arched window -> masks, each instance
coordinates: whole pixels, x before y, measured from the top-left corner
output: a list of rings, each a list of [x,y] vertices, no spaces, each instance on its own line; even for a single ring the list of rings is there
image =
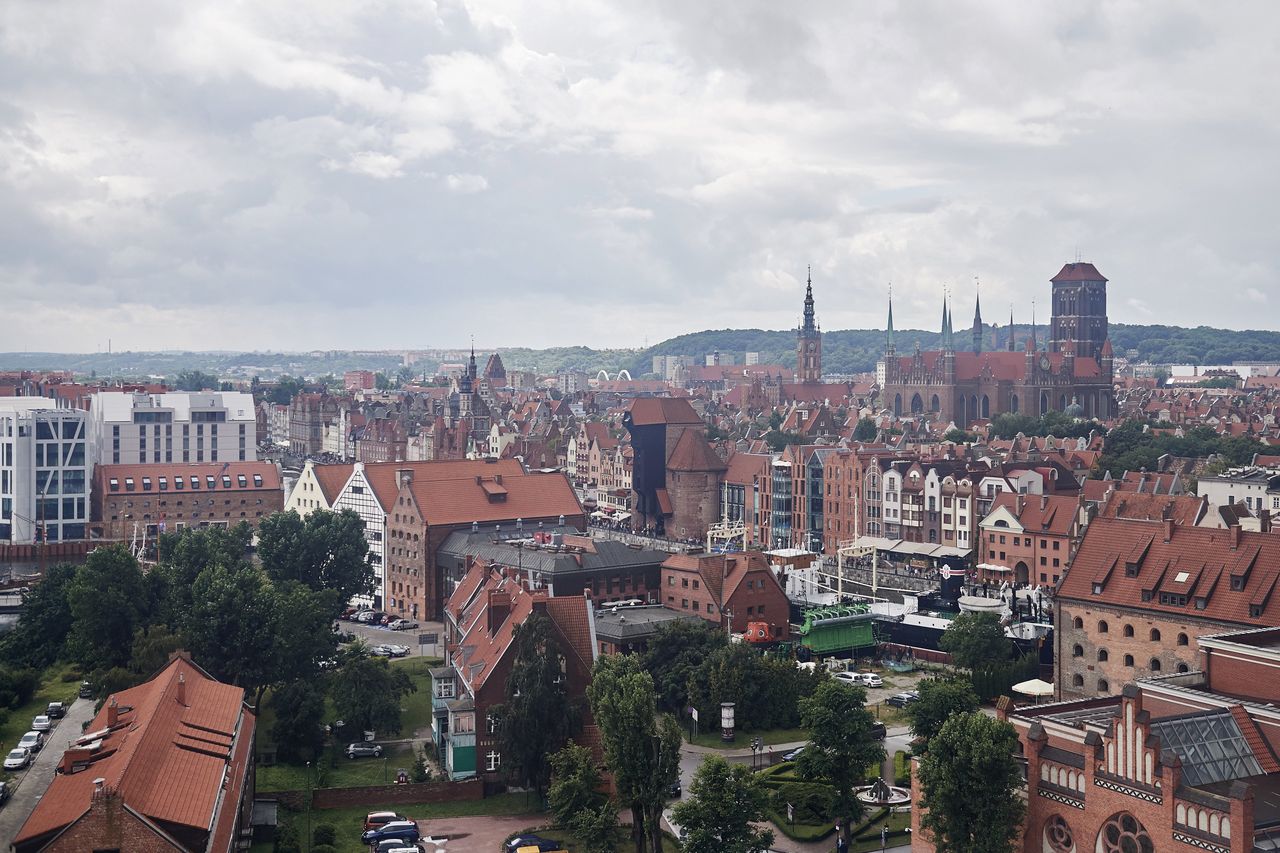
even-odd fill
[[[1040,399],[1040,415],[1044,415],[1049,409],[1049,397],[1048,392],[1042,392]]]
[[[1077,629],[1083,629],[1083,619],[1080,617],[1076,617],[1073,621],[1073,627]]]
[[[1017,415],[1019,408],[1019,399],[1017,394],[1013,394],[1011,398],[1011,412]]]
[[[924,406],[923,401],[919,393],[915,393],[912,398],[910,405],[912,414],[918,414],[922,412]]]
[[[1152,672],[1157,672],[1161,671],[1162,667],[1161,661],[1157,658],[1152,658],[1149,667]]]
[[[1075,674],[1072,678],[1072,683],[1074,687],[1082,687],[1084,682],[1083,676],[1080,674]]]
[[[930,411],[935,412],[940,411],[940,401],[938,396],[936,394],[932,396],[930,404]]]
[[[1134,659],[1132,655],[1126,654],[1123,658],[1123,663],[1125,666],[1132,667],[1134,666]]]
[[[1131,813],[1123,812],[1116,815],[1104,824],[1099,833],[1095,847],[1097,853],[1155,853],[1155,846],[1145,827]]]
[[[1185,633],[1179,633],[1177,637],[1177,646],[1187,646],[1189,643],[1188,635]]]
[[[895,416],[901,416],[902,412],[902,399],[901,394],[896,394],[894,402],[894,412]]]
[[[990,405],[989,396],[984,394],[981,399],[981,409],[983,419],[990,417]]]
[[[1098,629],[1097,629],[1099,633],[1108,633],[1109,629],[1108,623],[1104,620],[1098,621]]]
[[[1107,662],[1109,658],[1108,650],[1104,649],[1100,649],[1097,654],[1097,658],[1098,662]]]
[[[1100,679],[1097,683],[1097,692],[1105,694],[1109,692],[1109,682],[1105,679]]]
[[[1073,649],[1072,656],[1078,658],[1083,656],[1083,647],[1079,644],[1074,644]]]
[[[1152,642],[1161,642],[1161,632],[1156,628],[1152,628],[1150,632],[1150,638]]]
[[[1129,624],[1125,624],[1123,627],[1123,637],[1134,637],[1134,630],[1133,626]]]
[[[1184,663],[1178,663],[1176,669],[1176,673],[1185,673],[1189,671],[1188,665]]]

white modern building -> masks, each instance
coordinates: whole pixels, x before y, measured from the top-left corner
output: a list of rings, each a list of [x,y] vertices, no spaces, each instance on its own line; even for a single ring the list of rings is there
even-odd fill
[[[35,542],[42,527],[47,541],[84,540],[90,511],[89,498],[91,461],[87,452],[86,411],[59,407],[56,400],[36,397],[0,398],[0,543],[27,544]]]
[[[1230,469],[1220,474],[1200,477],[1197,482],[1197,493],[1206,498],[1211,507],[1222,507],[1234,504],[1243,504],[1251,515],[1257,516],[1262,509],[1274,514],[1280,513],[1280,469],[1254,466],[1246,466]]]
[[[257,442],[255,409],[251,395],[243,392],[171,392],[160,394],[132,393],[109,391],[93,395],[89,416],[89,437],[93,462],[97,464],[128,464],[256,461]]]

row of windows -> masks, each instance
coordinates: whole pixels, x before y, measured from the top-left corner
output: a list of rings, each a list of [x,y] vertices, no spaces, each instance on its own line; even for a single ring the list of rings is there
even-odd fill
[[[201,477],[193,476],[186,478],[177,474],[173,478],[173,488],[179,490],[185,489],[184,483],[189,482],[191,490],[201,490]],[[167,476],[158,476],[155,481],[159,491],[166,491],[170,488]],[[206,475],[204,479],[208,490],[216,490],[218,479],[215,475]],[[237,474],[235,480],[239,488],[248,488],[248,478],[243,474]],[[109,491],[120,492],[120,478],[109,478]],[[151,491],[153,482],[151,477],[141,477],[142,491]],[[135,479],[127,476],[124,480],[125,491],[135,491]],[[232,477],[228,475],[220,475],[222,488],[232,488]],[[253,484],[256,488],[263,488],[263,477],[259,474],[252,474]]]
[[[1161,630],[1153,627],[1149,633],[1149,639],[1154,642],[1160,642],[1162,638]],[[1126,623],[1122,629],[1122,636],[1127,637],[1135,637],[1135,630],[1133,625]],[[1189,646],[1189,638],[1187,634],[1180,632],[1177,636],[1176,641],[1178,646]],[[1100,620],[1097,624],[1097,632],[1104,634],[1109,633],[1109,623],[1105,620]],[[1073,627],[1077,629],[1084,629],[1084,620],[1080,617],[1075,617],[1073,621]]]
[[[1157,658],[1151,658],[1147,667],[1153,672],[1158,672],[1162,670],[1162,662]],[[1109,662],[1109,652],[1105,648],[1097,651],[1097,662]],[[1130,654],[1125,654],[1122,660],[1124,665],[1130,667],[1135,666],[1135,657]],[[1084,652],[1081,645],[1077,644],[1073,647],[1073,658],[1083,658]],[[1189,667],[1184,663],[1178,663],[1177,672],[1182,673],[1187,672]]]

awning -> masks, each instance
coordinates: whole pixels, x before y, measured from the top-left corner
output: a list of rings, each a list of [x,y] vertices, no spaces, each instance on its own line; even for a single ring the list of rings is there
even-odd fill
[[[1008,567],[991,564],[980,564],[976,567],[979,571],[1000,572],[1008,572],[1013,571]]]
[[[669,494],[665,488],[655,490],[660,512],[664,515],[673,515],[673,506]]]

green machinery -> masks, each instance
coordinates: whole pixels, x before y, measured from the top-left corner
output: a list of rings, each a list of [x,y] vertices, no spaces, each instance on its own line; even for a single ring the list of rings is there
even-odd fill
[[[824,655],[840,652],[855,652],[860,649],[874,647],[877,642],[873,631],[874,617],[866,603],[812,609],[805,612],[803,623],[797,631],[801,644],[815,654]]]

